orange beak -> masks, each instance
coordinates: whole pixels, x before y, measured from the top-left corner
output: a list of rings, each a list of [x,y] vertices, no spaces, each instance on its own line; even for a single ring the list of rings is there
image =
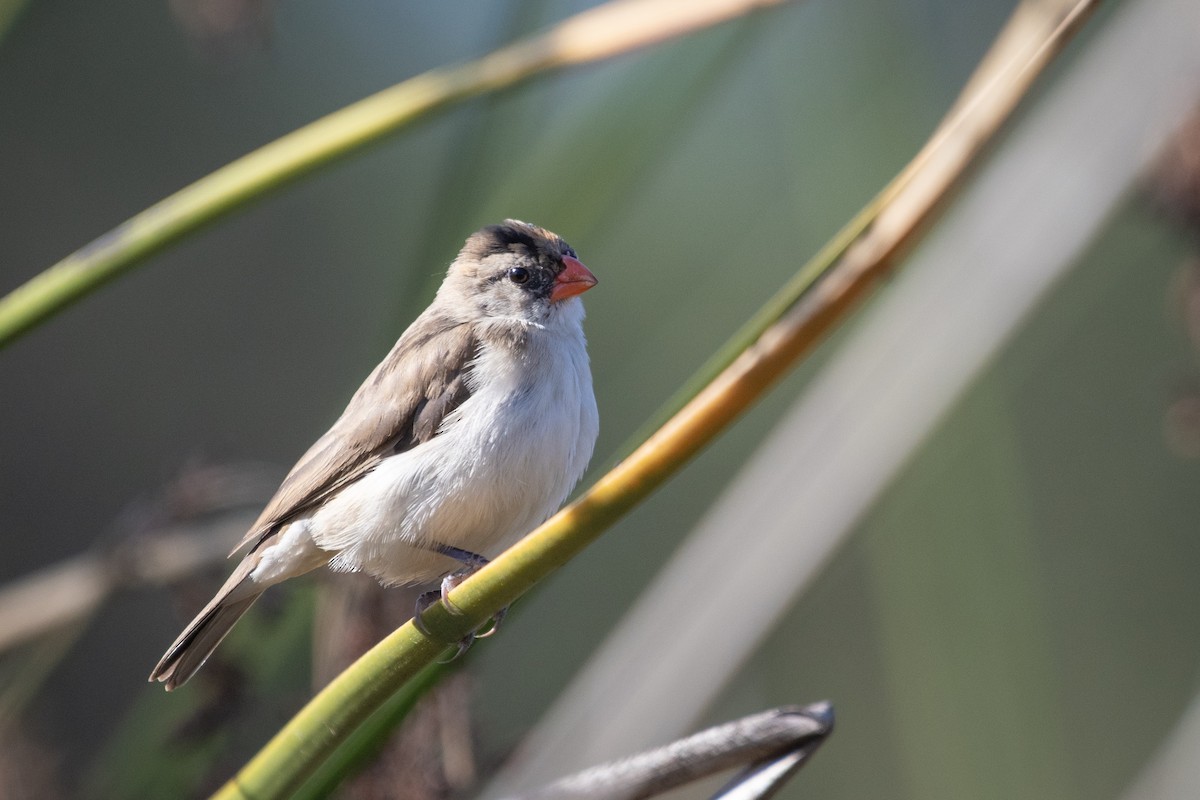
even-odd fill
[[[556,302],[579,295],[596,285],[597,279],[579,260],[573,257],[563,255],[562,260],[564,267],[555,280],[550,296],[551,302]]]

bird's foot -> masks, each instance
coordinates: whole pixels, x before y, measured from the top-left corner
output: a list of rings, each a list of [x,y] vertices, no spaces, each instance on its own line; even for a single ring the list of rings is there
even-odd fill
[[[418,631],[431,638],[437,638],[424,623],[422,615],[428,608],[440,600],[451,614],[462,616],[463,612],[449,599],[449,593],[469,577],[489,562],[485,557],[461,549],[446,545],[436,547],[437,552],[455,559],[464,565],[462,569],[443,577],[439,590],[431,590],[420,595],[417,599],[413,622]],[[506,608],[495,615],[481,633],[472,632],[457,643],[458,651],[446,663],[453,661],[462,656],[478,638],[486,638],[494,634],[498,629],[507,612]]]

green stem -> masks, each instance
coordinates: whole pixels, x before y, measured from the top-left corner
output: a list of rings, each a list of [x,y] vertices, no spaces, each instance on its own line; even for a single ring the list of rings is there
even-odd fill
[[[589,491],[452,591],[449,600],[461,613],[451,614],[443,603],[434,604],[422,617],[432,636],[421,635],[409,622],[387,637],[325,688],[262,749],[215,797],[263,800],[290,796],[365,718],[436,656],[446,644],[458,641],[592,543],[605,529],[664,482],[773,385],[796,360],[841,320],[898,256],[928,226],[949,193],[1010,114],[1015,105],[1095,6],[1094,0],[1064,0],[1052,5],[1025,4],[1022,9],[1036,8],[1045,27],[1023,29],[1036,46],[992,68],[986,88],[956,109],[917,157],[877,199],[807,265],[738,335],[752,340],[733,344],[712,363],[729,363],[636,451],[605,475]]]
[[[150,207],[74,253],[0,300],[0,346],[6,345],[43,320],[177,240],[272,190],[348,155],[402,127],[464,97],[514,83],[538,69],[542,59],[520,48],[459,67],[430,72],[377,94],[300,129],[233,162]]]
[[[343,780],[357,772],[375,756],[386,743],[390,733],[407,715],[425,693],[434,687],[449,671],[445,665],[439,663],[427,666],[353,732],[314,773],[289,800],[316,800],[331,796]]]
[[[515,86],[534,77],[576,65],[603,60],[711,26],[783,0],[696,0],[684,5],[671,0],[616,0],[571,17],[546,31],[521,40],[473,61],[424,73],[324,117],[233,162],[150,207],[75,252],[0,299],[0,347],[6,346],[42,321],[176,241],[257,198],[381,140],[389,134],[467,98]]]

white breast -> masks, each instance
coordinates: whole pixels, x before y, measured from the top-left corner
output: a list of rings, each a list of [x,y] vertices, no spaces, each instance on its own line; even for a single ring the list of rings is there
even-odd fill
[[[334,569],[365,570],[387,583],[409,583],[431,580],[456,567],[453,561],[424,549],[436,542],[491,557],[542,522],[559,508],[587,467],[598,431],[598,418],[582,327],[582,303],[572,299],[553,324],[530,331],[529,346],[518,353],[504,346],[483,345],[472,371],[472,396],[446,418],[438,436],[412,450],[387,458],[371,472],[338,494],[308,519],[309,534],[320,548],[338,551],[331,564]]]

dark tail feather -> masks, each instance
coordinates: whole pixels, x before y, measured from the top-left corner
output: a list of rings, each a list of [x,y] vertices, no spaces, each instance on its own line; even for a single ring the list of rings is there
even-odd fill
[[[168,692],[185,683],[203,664],[228,633],[233,626],[261,595],[261,591],[232,601],[227,599],[234,589],[240,587],[243,581],[231,579],[187,627],[167,651],[151,674],[149,680],[163,682]],[[236,571],[232,578],[239,577]]]

